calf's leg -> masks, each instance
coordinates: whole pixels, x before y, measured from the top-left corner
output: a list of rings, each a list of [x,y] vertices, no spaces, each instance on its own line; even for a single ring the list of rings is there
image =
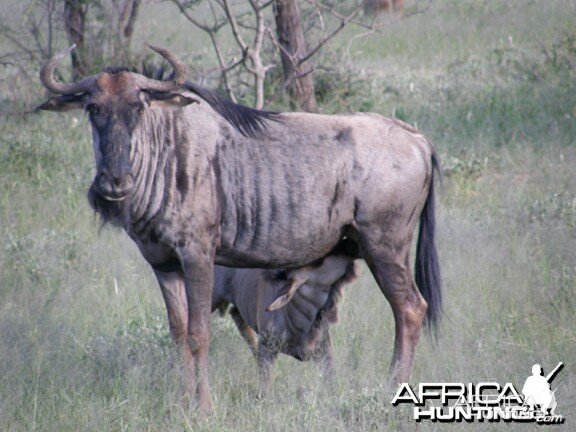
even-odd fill
[[[247,343],[254,356],[257,356],[258,346],[258,337],[256,333],[246,322],[242,317],[237,307],[233,306],[230,311],[230,315],[231,315],[239,331],[243,338]]]
[[[259,395],[260,398],[264,398],[268,396],[270,392],[272,377],[271,371],[274,363],[278,355],[278,351],[276,347],[268,342],[266,338],[261,337],[258,345],[257,360],[259,371],[260,382]]]
[[[325,328],[322,337],[319,341],[318,345],[314,351],[313,356],[314,361],[321,367],[321,371],[325,382],[330,383],[334,380],[333,353],[333,351],[329,331],[329,329]]]

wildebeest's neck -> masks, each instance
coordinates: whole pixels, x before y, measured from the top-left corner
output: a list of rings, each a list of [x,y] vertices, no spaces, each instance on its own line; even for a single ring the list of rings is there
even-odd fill
[[[132,139],[132,154],[133,174],[135,182],[134,189],[130,204],[130,216],[131,224],[127,228],[138,236],[149,235],[154,223],[161,215],[161,210],[171,207],[174,199],[173,186],[176,163],[174,156],[177,148],[187,142],[186,132],[179,111],[150,110],[143,119],[141,126],[136,132]]]

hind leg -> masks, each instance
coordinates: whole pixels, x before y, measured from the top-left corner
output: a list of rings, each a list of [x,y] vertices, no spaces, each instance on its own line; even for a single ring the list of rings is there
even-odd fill
[[[407,382],[410,378],[417,345],[419,340],[428,306],[415,283],[410,270],[409,256],[413,230],[405,230],[396,232],[388,227],[387,231],[381,228],[365,231],[361,237],[361,241],[366,253],[365,259],[379,287],[391,305],[395,322],[395,336],[394,351],[390,371],[390,381],[392,385]]]

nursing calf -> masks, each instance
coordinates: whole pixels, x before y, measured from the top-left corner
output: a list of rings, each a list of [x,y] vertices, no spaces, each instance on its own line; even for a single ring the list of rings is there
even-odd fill
[[[325,377],[332,377],[332,350],[329,332],[329,326],[337,321],[337,306],[344,286],[355,280],[358,274],[358,266],[353,257],[342,251],[331,255],[316,263],[290,271],[258,269],[244,269],[215,266],[215,283],[212,300],[212,311],[218,309],[222,312],[231,304],[230,313],[243,337],[256,357],[260,375],[260,396],[268,393],[271,381],[271,368],[279,353],[283,353],[303,361],[311,359],[321,364]],[[271,310],[271,303],[277,304],[278,308]]]

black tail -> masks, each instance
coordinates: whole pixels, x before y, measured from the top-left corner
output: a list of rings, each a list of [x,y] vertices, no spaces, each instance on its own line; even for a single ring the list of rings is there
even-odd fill
[[[420,223],[416,253],[415,268],[415,281],[421,293],[428,304],[427,317],[427,324],[429,329],[433,329],[436,332],[442,309],[441,279],[437,253],[435,245],[435,208],[434,185],[434,171],[439,172],[439,161],[434,153],[432,156],[432,177],[428,195],[420,217]]]

